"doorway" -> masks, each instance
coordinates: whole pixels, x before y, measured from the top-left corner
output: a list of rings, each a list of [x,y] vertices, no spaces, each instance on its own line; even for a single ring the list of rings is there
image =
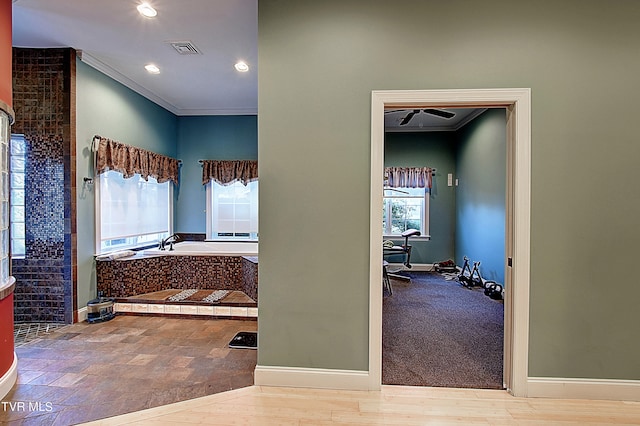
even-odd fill
[[[384,166],[384,108],[452,108],[463,107],[486,108],[504,107],[507,112],[507,156],[505,260],[504,341],[504,387],[515,396],[527,396],[529,297],[529,272],[530,254],[529,250],[530,194],[530,89],[472,89],[466,90],[373,91],[372,99],[370,242],[370,259],[382,259],[382,236],[378,226],[382,221],[383,170]],[[381,385],[382,357],[382,261],[370,261],[370,268],[369,389],[379,389]]]
[[[491,108],[466,108],[385,110],[385,176],[393,169],[396,177],[417,167],[430,167],[431,182],[425,179],[411,183],[430,187],[411,189],[405,188],[385,189],[385,240],[394,240],[394,235],[410,227],[423,231],[421,236],[411,238],[411,270],[397,263],[399,258],[385,255],[389,270],[404,270],[403,275],[411,279],[390,280],[394,293],[385,292],[383,299],[383,344],[382,385],[393,385],[488,389],[503,389],[504,302],[488,296],[475,281],[466,286],[460,284],[455,273],[434,267],[437,262],[453,260],[459,268],[465,263],[464,256],[470,258],[469,267],[480,261],[478,272],[472,275],[504,285],[505,262],[506,109],[502,107]],[[414,191],[425,196],[424,206],[419,204],[424,198],[409,198]]]

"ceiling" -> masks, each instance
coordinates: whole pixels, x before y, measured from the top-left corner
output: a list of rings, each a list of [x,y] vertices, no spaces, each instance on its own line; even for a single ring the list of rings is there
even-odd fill
[[[13,0],[13,46],[38,48],[71,47],[77,50],[83,61],[177,115],[257,114],[257,0],[146,0],[159,12],[155,18],[145,18],[135,9],[140,0]],[[168,42],[187,42],[191,42],[201,54],[180,55]],[[236,72],[233,64],[242,60],[251,67],[247,73]],[[160,74],[150,75],[143,66],[151,62],[160,68]]]
[[[432,131],[456,131],[464,126],[486,110],[482,108],[449,108],[427,109],[404,109],[390,108],[385,111],[385,130],[393,132],[409,132]],[[439,111],[453,113],[453,117],[441,117],[440,114],[433,114]]]
[[[234,115],[257,114],[258,83],[257,54],[257,0],[146,0],[159,12],[155,18],[144,18],[135,8],[144,0],[13,0],[13,46],[35,48],[72,47],[77,51],[82,61],[177,115]],[[390,110],[385,113],[385,127],[390,131],[449,131],[459,129],[484,110],[456,108],[447,110],[457,113],[453,118],[443,118],[421,111],[413,115],[408,124],[399,124],[413,110]],[[169,42],[188,43],[196,49],[196,54],[181,55]],[[251,69],[245,73],[236,72],[234,64],[239,61],[245,61]],[[149,74],[144,67],[151,62],[160,68],[160,74]]]

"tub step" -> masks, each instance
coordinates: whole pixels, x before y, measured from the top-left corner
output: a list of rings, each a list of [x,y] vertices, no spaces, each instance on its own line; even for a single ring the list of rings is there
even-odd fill
[[[172,300],[172,296],[180,294],[183,290],[171,289],[123,298],[116,298],[115,311],[118,314],[167,316],[231,318],[256,319],[258,314],[257,303],[241,291],[231,291],[219,299],[216,298],[223,295],[218,291],[214,290],[188,292],[189,296],[183,297],[186,293],[179,297]]]
[[[195,290],[170,289],[165,290],[116,299],[117,302],[138,303],[150,303],[161,304],[166,303],[183,305],[184,304],[232,306],[252,307],[256,307],[257,303],[243,292],[233,290],[229,291],[223,290]]]

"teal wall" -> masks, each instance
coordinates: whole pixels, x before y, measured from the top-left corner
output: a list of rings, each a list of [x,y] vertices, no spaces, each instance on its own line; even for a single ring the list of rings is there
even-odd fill
[[[259,69],[260,265],[260,365],[368,370],[370,145],[371,90],[527,87],[532,92],[530,336],[529,375],[542,377],[640,379],[638,356],[640,341],[634,337],[633,325],[639,323],[637,283],[628,279],[628,267],[636,262],[640,209],[635,173],[640,146],[637,142],[637,95],[640,91],[640,25],[640,2],[587,0],[542,1],[484,0],[413,1],[402,6],[385,0],[329,0],[323,1],[259,0]]]
[[[455,132],[386,132],[385,137],[384,163],[386,167],[429,167],[438,169],[432,179],[432,187],[429,199],[430,233],[430,240],[424,240],[417,238],[412,238],[410,242],[412,246],[411,262],[418,264],[430,264],[454,258],[455,252],[455,214],[456,200],[454,187],[447,187],[447,173],[455,174],[455,160],[457,140]]]
[[[457,266],[463,266],[463,256],[467,256],[473,261],[481,261],[480,269],[483,277],[504,284],[506,151],[506,114],[504,108],[487,111],[459,130],[446,132],[386,132],[385,137],[385,166],[414,167],[429,166],[437,169],[433,182],[430,200],[430,241],[413,238],[412,263],[430,264],[449,259],[455,259]],[[448,186],[446,176],[450,173],[459,180],[460,186]]]
[[[94,219],[95,211],[93,186],[84,184],[83,177],[93,177],[93,167],[91,151],[91,145],[94,134],[143,148],[175,158],[178,132],[178,121],[176,116],[78,60],[76,64],[76,142],[77,234],[77,301],[80,308],[96,296],[95,270],[93,256],[95,252],[95,230]]]
[[[459,184],[456,190],[456,260],[458,265],[463,265],[463,256],[469,257],[471,261],[480,261],[480,271],[484,279],[504,283],[505,259],[506,134],[506,112],[504,108],[488,110],[459,131],[459,144],[457,160],[457,176]]]
[[[94,135],[98,135],[150,150],[182,160],[179,186],[174,187],[174,232],[205,233],[205,190],[202,184],[202,169],[198,159],[257,159],[257,116],[224,116],[178,117],[91,67],[78,60],[76,80],[77,137],[76,156],[77,176],[78,282],[78,306],[82,307],[96,295],[95,270],[93,256],[95,252],[94,197],[93,186],[84,184],[83,178],[94,176],[90,146]]]
[[[181,169],[181,182],[179,191],[178,202],[175,209],[175,231],[187,233],[206,233],[206,219],[205,215],[206,201],[206,193],[205,188],[202,184],[202,168],[198,161],[204,159],[237,160],[257,160],[258,156],[257,148],[257,116],[190,116],[179,117],[178,124],[178,134],[177,157],[183,161]]]

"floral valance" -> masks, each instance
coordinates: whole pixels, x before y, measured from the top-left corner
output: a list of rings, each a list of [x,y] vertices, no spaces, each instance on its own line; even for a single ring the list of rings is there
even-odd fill
[[[386,186],[394,188],[402,187],[419,188],[432,188],[432,175],[433,169],[426,167],[409,168],[397,167],[386,167],[384,173]]]
[[[222,185],[228,185],[237,181],[241,182],[245,186],[249,183],[258,180],[258,162],[254,160],[200,160],[203,166],[202,185],[208,184],[212,180]]]
[[[95,166],[96,174],[100,174],[110,170],[121,172],[126,179],[139,173],[146,181],[150,177],[156,178],[159,184],[170,180],[177,184],[178,182],[179,170],[179,160],[174,159],[163,155],[108,139],[96,136],[94,140],[94,147],[96,158],[96,164]]]

